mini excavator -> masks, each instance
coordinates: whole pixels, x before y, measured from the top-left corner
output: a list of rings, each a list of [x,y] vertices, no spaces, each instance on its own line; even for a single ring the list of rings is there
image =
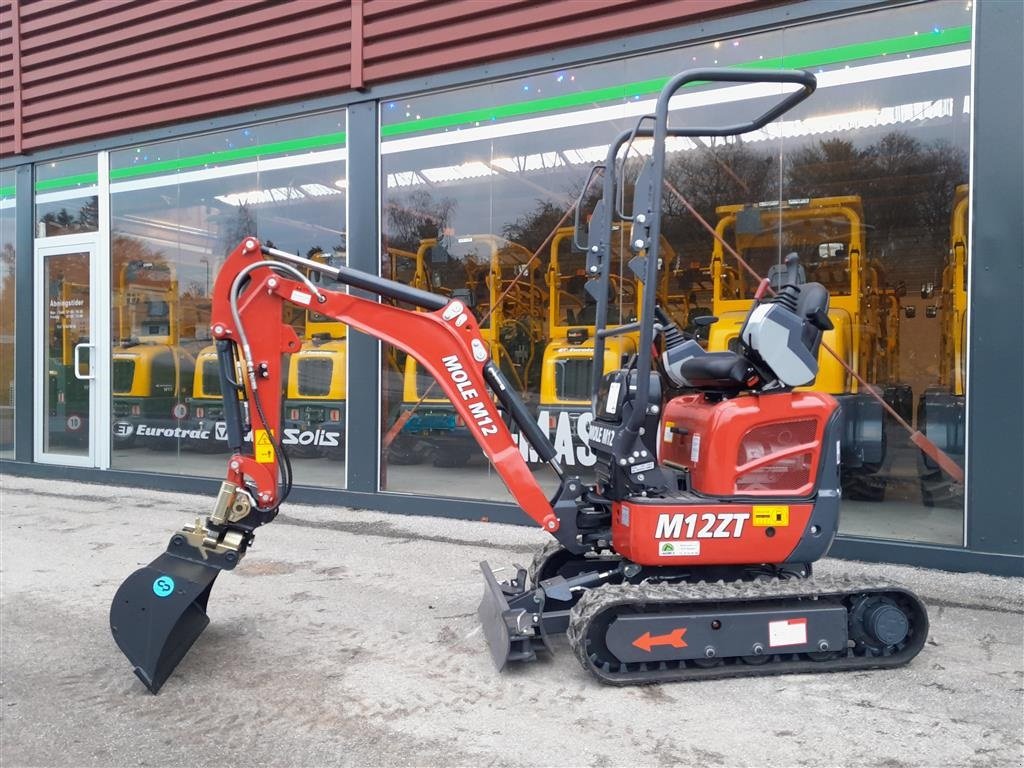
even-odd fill
[[[841,417],[830,395],[795,389],[814,380],[822,332],[830,327],[827,290],[819,284],[803,282],[795,254],[784,260],[785,279],[762,283],[734,350],[708,352],[676,326],[657,303],[657,290],[644,291],[637,322],[608,326],[612,222],[624,219],[616,205],[618,152],[639,137],[654,139],[635,184],[631,222],[632,270],[647,285],[657,284],[666,140],[671,137],[730,136],[760,129],[810,95],[817,82],[807,71],[689,70],[670,79],[657,98],[656,111],[617,137],[587,184],[602,173],[602,194],[586,227],[588,289],[596,301],[595,359],[602,360],[607,339],[622,333],[639,333],[638,351],[611,374],[594,365],[590,445],[598,460],[593,483],[567,473],[555,458],[557,452],[491,358],[474,316],[461,302],[342,266],[328,266],[267,247],[248,237],[229,255],[216,280],[210,325],[218,356],[230,458],[212,513],[172,535],[167,551],[121,584],[110,609],[112,635],[147,688],[155,694],[209,622],[206,607],[215,577],[239,564],[259,527],[273,520],[291,485],[291,469],[280,441],[283,354],[296,352],[302,343],[281,317],[286,302],[338,320],[406,351],[434,376],[525,513],[553,537],[528,569],[516,566],[514,578],[500,582],[487,563],[481,563],[485,586],[478,614],[497,669],[550,650],[549,636],[562,632],[584,668],[602,682],[621,685],[738,676],[880,668],[903,665],[920,652],[928,633],[927,609],[913,593],[897,585],[811,576],[812,563],[826,554],[836,532],[840,499],[839,456]],[[779,84],[779,102],[751,122],[721,127],[670,127],[669,100],[685,84],[709,82]],[[548,499],[530,471],[510,430],[511,422],[560,478],[560,488]],[[327,279],[396,301],[391,305],[323,287]]]

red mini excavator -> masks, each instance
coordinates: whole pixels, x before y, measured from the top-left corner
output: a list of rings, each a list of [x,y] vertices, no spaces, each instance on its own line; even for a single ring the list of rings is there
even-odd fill
[[[228,443],[233,454],[212,513],[173,535],[166,552],[123,582],[110,609],[111,632],[144,684],[155,694],[208,623],[206,606],[216,575],[239,564],[258,527],[273,520],[291,485],[291,470],[280,440],[283,354],[298,351],[301,341],[281,317],[284,303],[309,308],[403,349],[434,376],[525,513],[554,537],[530,567],[501,583],[484,563],[485,593],[478,612],[496,666],[534,659],[552,634],[564,632],[582,665],[602,681],[612,684],[897,666],[918,654],[928,634],[927,610],[914,594],[898,586],[811,577],[811,563],[826,554],[838,526],[840,415],[830,395],[794,389],[814,380],[822,332],[830,327],[827,291],[819,284],[802,282],[796,254],[781,261],[772,297],[764,280],[734,351],[708,352],[675,325],[656,303],[657,290],[644,290],[638,322],[607,328],[613,220],[626,218],[616,209],[618,152],[637,137],[653,137],[652,151],[635,182],[631,222],[632,269],[647,287],[657,283],[666,138],[689,136],[731,136],[759,129],[814,92],[815,78],[804,71],[707,70],[686,71],[666,83],[654,112],[614,140],[603,165],[602,193],[585,232],[590,292],[598,304],[594,359],[603,361],[606,338],[621,333],[639,334],[638,353],[607,376],[594,365],[590,447],[597,457],[594,482],[565,474],[547,437],[494,364],[472,313],[460,302],[344,267],[328,266],[244,240],[227,259],[215,282],[211,329],[218,351]],[[752,122],[718,128],[669,126],[669,100],[684,84],[711,81],[779,84],[780,102]],[[531,473],[508,427],[510,421],[562,480],[549,500]],[[322,287],[326,278],[425,310],[413,311]]]

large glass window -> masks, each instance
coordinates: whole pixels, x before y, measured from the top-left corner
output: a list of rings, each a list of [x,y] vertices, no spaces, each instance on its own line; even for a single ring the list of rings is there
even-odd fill
[[[669,148],[659,301],[680,322],[711,313],[720,318],[702,337],[711,350],[728,349],[757,281],[743,264],[764,278],[778,276],[787,254],[797,252],[804,277],[829,286],[836,329],[825,340],[839,359],[824,353],[815,387],[840,399],[847,425],[843,446],[843,531],[866,535],[962,544],[962,488],[908,441],[911,428],[922,428],[938,448],[963,463],[963,278],[967,227],[957,207],[967,192],[970,113],[971,12],[963,2],[940,2],[884,10],[752,35],[734,36],[661,53],[531,75],[482,86],[393,100],[382,105],[383,273],[433,291],[466,299],[482,319],[494,355],[550,435],[565,466],[584,473],[595,462],[585,440],[590,413],[585,384],[592,365],[592,321],[578,254],[572,251],[568,213],[610,140],[653,109],[653,100],[667,77],[692,66],[802,67],[816,72],[820,85],[812,98],[760,132],[735,139],[675,140]],[[395,349],[385,348],[382,393],[384,471],[381,482],[385,490],[496,499],[510,497],[432,381]],[[778,98],[778,87],[704,84],[684,89],[673,101],[673,122],[692,125],[728,125],[760,113]],[[615,276],[612,321],[627,322],[634,314],[637,289],[620,257]],[[602,364],[615,369],[635,348],[635,336],[622,335]],[[637,140],[624,172],[629,179],[649,146]],[[720,245],[688,210],[692,207],[728,245]]]
[[[15,284],[16,262],[16,173],[11,170],[2,170],[0,174],[0,457],[14,458],[14,418],[15,408],[14,389],[16,288]]]
[[[212,286],[222,262],[246,235],[255,235],[269,246],[336,265],[346,259],[346,186],[345,111],[336,111],[127,149],[111,153],[112,359],[113,466],[120,468],[213,475],[223,474],[223,463],[209,458],[227,452],[216,356],[209,329]],[[292,323],[304,343],[287,361],[282,440],[294,461],[297,482],[338,488],[344,483],[347,353],[345,326],[313,313],[286,308],[285,320]]]

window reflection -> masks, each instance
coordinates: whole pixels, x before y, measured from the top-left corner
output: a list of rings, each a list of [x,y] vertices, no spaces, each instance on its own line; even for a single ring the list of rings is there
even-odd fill
[[[79,233],[97,232],[98,228],[98,192],[96,155],[69,159],[40,164],[35,167],[35,204],[36,238],[44,238]]]
[[[773,125],[737,139],[674,139],[669,141],[658,300],[676,321],[696,332],[709,349],[727,349],[762,277],[777,278],[787,254],[797,253],[804,278],[829,286],[836,329],[824,339],[840,359],[823,357],[815,386],[845,402],[843,530],[874,536],[962,543],[962,508],[955,485],[909,442],[909,429],[922,428],[953,457],[962,442],[962,382],[953,373],[963,348],[951,324],[962,321],[967,299],[954,276],[965,271],[951,249],[951,217],[969,170],[971,15],[962,5],[932,3],[860,14],[788,29],[713,41],[672,51],[524,76],[513,80],[382,103],[383,273],[438,293],[468,295],[479,310],[487,294],[467,275],[463,260],[437,257],[461,238],[500,237],[532,254],[518,282],[535,299],[497,317],[490,341],[567,466],[585,469],[593,460],[586,443],[588,381],[593,366],[587,296],[581,292],[583,256],[572,248],[570,208],[582,193],[587,211],[594,194],[583,189],[590,169],[616,134],[650,111],[662,82],[683,68],[699,66],[805,67],[820,78],[817,94]],[[498,499],[510,498],[475,446],[455,442],[461,428],[454,413],[435,419],[444,402],[404,356],[386,348],[383,400],[386,490]],[[673,124],[726,125],[761,112],[778,96],[774,85],[693,85],[672,101]],[[627,264],[616,264],[612,320],[625,323],[634,315],[638,293]],[[650,145],[638,139],[624,162],[624,214],[628,214],[631,184]],[[626,333],[607,349],[604,369],[617,368],[636,341]],[[729,244],[719,245],[699,219]],[[694,322],[714,314],[717,323]],[[868,383],[857,383],[847,365]]]
[[[111,154],[113,384],[113,463],[116,467],[199,474],[221,474],[223,467],[207,456],[227,452],[216,353],[209,332],[211,290],[222,262],[245,236],[256,235],[267,245],[333,264],[345,261],[346,181],[345,112],[331,112],[128,149]],[[343,460],[347,365],[344,325],[286,306],[284,320],[293,325],[304,344],[287,362],[282,441],[302,466],[296,468],[304,482],[336,487],[344,483],[344,467],[331,460]]]

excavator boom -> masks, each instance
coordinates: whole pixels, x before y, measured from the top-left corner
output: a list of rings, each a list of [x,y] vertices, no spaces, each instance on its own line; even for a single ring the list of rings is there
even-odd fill
[[[532,474],[489,393],[493,390],[513,418],[527,412],[492,361],[475,317],[462,303],[352,270],[330,268],[262,246],[253,238],[248,238],[230,255],[217,280],[212,311],[212,333],[215,339],[241,344],[246,366],[252,366],[258,374],[247,382],[246,399],[260,399],[266,423],[258,410],[251,414],[254,435],[274,435],[280,432],[281,354],[296,351],[297,338],[281,318],[283,304],[290,303],[328,316],[395,346],[413,356],[437,381],[526,514],[547,530],[554,533],[559,525],[547,498]],[[341,291],[328,290],[299,279],[298,275],[281,274],[281,266],[289,260],[320,270],[340,281],[375,291],[378,295],[410,303],[432,311],[416,312]],[[237,301],[233,299],[234,283],[240,273],[252,278]],[[272,488],[259,487],[259,498],[266,505],[279,503]],[[254,463],[273,463],[274,454],[257,446]],[[252,466],[248,456],[237,456],[243,466]],[[229,470],[229,480],[241,480],[236,470]],[[267,255],[282,261],[266,260]]]

